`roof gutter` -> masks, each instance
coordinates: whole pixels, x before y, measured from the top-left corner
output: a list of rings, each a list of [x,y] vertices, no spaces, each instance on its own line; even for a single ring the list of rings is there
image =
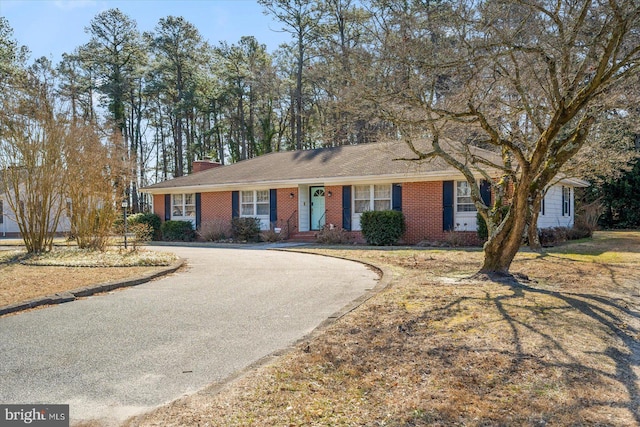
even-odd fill
[[[401,175],[395,174],[363,176],[331,177],[324,177],[297,179],[276,180],[266,181],[247,181],[219,184],[209,184],[169,187],[152,188],[152,187],[141,188],[139,192],[150,194],[192,193],[201,192],[235,191],[249,188],[253,189],[266,188],[292,188],[301,185],[321,184],[326,185],[347,185],[371,183],[393,183],[439,181],[444,180],[456,180],[465,179],[462,174],[449,170],[429,173],[411,174]],[[479,174],[475,177],[482,179],[482,175]]]

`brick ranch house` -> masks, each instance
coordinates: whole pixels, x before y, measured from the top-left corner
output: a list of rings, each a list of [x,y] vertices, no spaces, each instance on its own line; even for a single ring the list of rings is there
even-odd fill
[[[311,237],[326,225],[342,228],[360,238],[360,216],[365,210],[402,210],[407,224],[403,242],[413,244],[423,241],[444,241],[453,233],[469,242],[476,239],[476,209],[470,197],[469,187],[462,174],[438,158],[427,161],[397,160],[415,157],[403,142],[333,147],[298,151],[276,152],[225,166],[210,161],[195,161],[192,175],[167,180],[140,190],[153,196],[153,211],[164,220],[190,220],[197,228],[209,220],[230,220],[234,217],[255,217],[260,219],[262,229],[279,228],[285,230],[288,237]],[[587,185],[583,181],[566,179],[548,189],[540,214],[539,227],[573,226],[574,210],[574,187]],[[496,154],[476,148],[475,154],[495,159]],[[483,197],[490,197],[490,186],[481,182]]]

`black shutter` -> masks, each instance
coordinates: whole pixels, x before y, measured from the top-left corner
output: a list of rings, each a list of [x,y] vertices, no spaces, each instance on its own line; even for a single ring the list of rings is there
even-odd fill
[[[343,186],[342,189],[342,227],[344,230],[351,231],[352,227],[351,223],[352,221],[351,206],[351,186]]]
[[[195,212],[196,218],[195,217],[196,224],[195,222],[196,229],[199,229],[201,224],[201,193],[195,193]]]
[[[0,200],[0,224],[4,223],[3,222],[4,215],[3,212],[3,200]]]
[[[164,209],[164,217],[165,221],[167,221],[171,219],[171,195],[169,194],[165,194],[164,201],[165,208]]]
[[[486,206],[491,206],[491,186],[490,182],[486,180],[482,180],[480,183],[480,192],[481,198],[483,202]]]
[[[239,205],[239,191],[232,191],[232,218],[235,218],[240,216]]]
[[[454,229],[454,181],[443,181],[443,231],[450,231]]]
[[[270,189],[270,222],[274,224],[277,220],[277,190],[275,189]]]
[[[393,184],[392,187],[392,210],[398,211],[402,211],[402,188],[401,184]]]

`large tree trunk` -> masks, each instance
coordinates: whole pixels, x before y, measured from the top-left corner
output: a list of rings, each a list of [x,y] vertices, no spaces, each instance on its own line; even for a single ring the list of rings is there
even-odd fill
[[[508,276],[510,267],[515,257],[521,246],[523,237],[528,221],[528,207],[527,200],[528,192],[523,190],[526,186],[515,190],[514,198],[508,216],[503,222],[502,226],[497,228],[494,232],[490,234],[488,241],[484,244],[484,263],[479,273],[494,275]]]
[[[524,230],[524,222],[517,221],[510,230],[504,228],[498,233],[487,241],[484,246],[484,263],[479,273],[505,275],[509,275],[509,269],[521,245],[522,239],[522,234]]]
[[[539,237],[537,225],[541,207],[541,197],[536,197],[531,206],[531,209],[529,213],[530,217],[528,222],[527,229],[528,244],[530,248],[535,251],[540,251],[542,248]]]

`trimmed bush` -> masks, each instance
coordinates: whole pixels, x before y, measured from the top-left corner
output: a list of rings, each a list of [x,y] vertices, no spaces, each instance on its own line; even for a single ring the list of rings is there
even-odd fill
[[[361,219],[361,231],[368,244],[379,246],[396,244],[405,232],[405,223],[403,213],[398,211],[389,210],[385,211],[367,211],[362,214]]]
[[[138,214],[129,215],[127,218],[127,222],[129,226],[134,226],[140,224],[147,225],[151,232],[150,238],[154,240],[159,240],[161,237],[161,231],[160,231],[162,222],[160,218],[157,214],[153,213],[136,213]],[[143,230],[145,227],[138,227],[138,229]]]
[[[232,219],[231,226],[234,239],[241,241],[259,241],[261,229],[260,228],[260,221],[258,218],[248,217],[237,217]]]
[[[183,221],[169,220],[162,223],[161,228],[162,239],[166,241],[191,241],[195,238],[195,233],[193,228],[193,224],[189,221]]]

